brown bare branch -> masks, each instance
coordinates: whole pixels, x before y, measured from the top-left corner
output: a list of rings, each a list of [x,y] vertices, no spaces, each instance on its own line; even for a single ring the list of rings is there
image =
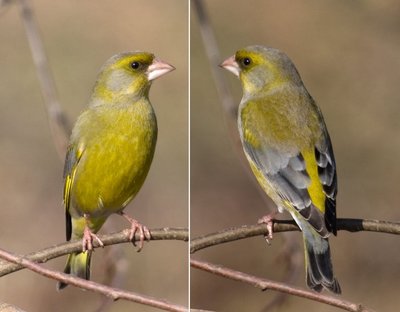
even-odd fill
[[[262,278],[257,277],[241,272],[237,271],[218,265],[202,261],[191,259],[190,263],[192,267],[227,278],[249,284],[263,290],[273,290],[304,298],[337,307],[347,311],[358,312],[371,312],[373,311],[361,305],[346,301],[339,298],[325,295],[301,289],[296,287]]]
[[[95,292],[111,298],[115,301],[119,299],[122,299],[158,308],[163,310],[170,311],[184,312],[188,310],[183,306],[173,304],[166,301],[143,295],[107,286],[91,281],[89,281],[63,273],[44,268],[44,267],[23,257],[16,256],[9,253],[2,249],[0,249],[0,258],[4,259],[15,264],[26,268],[43,276],[67,283],[83,289]]]
[[[260,224],[258,225],[246,225],[239,227],[225,230],[215,233],[208,234],[201,237],[193,238],[190,245],[190,252],[194,253],[199,250],[216,245],[255,236],[269,234],[265,224]],[[400,222],[394,222],[375,220],[353,219],[337,219],[337,229],[352,232],[367,231],[384,233],[389,234],[400,234]],[[299,229],[295,222],[290,220],[276,220],[274,223],[273,232],[275,233],[291,231],[299,231]]]
[[[38,251],[23,256],[23,258],[33,262],[43,263],[55,258],[74,252],[82,250],[82,246],[81,241],[77,241],[67,242]],[[170,228],[163,228],[161,229],[157,229],[151,230],[151,240],[175,240],[188,241],[188,229]],[[99,237],[105,246],[130,242],[129,237],[129,230],[124,230],[119,232],[105,235],[99,235]],[[22,265],[7,263],[0,263],[0,276],[6,275],[24,268],[24,266]],[[97,241],[93,241],[93,248],[99,248]],[[139,238],[139,233],[134,237],[137,241]]]

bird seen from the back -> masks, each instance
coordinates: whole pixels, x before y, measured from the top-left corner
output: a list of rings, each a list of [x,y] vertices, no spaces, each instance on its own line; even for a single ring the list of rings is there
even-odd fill
[[[337,294],[341,293],[341,288],[333,272],[328,238],[331,233],[336,234],[336,204],[337,186],[336,165],[330,138],[320,110],[306,89],[292,61],[282,52],[276,49],[259,46],[251,46],[240,50],[233,56],[224,61],[221,66],[235,74],[240,79],[243,91],[243,95],[238,111],[238,127],[244,151],[255,177],[265,192],[276,204],[281,213],[285,208],[292,216],[302,231],[304,240],[307,285],[316,292],[325,288]]]

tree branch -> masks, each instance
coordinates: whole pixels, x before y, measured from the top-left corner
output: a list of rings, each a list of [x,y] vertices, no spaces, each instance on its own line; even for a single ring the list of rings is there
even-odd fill
[[[255,236],[269,234],[265,224],[261,224],[257,225],[245,225],[240,227],[228,229],[191,239],[190,249],[190,253],[194,253],[199,250],[209,247],[233,241]],[[366,231],[376,232],[400,235],[400,222],[394,222],[375,220],[353,219],[337,219],[337,229],[353,232]],[[290,220],[274,220],[273,233],[292,231],[299,231],[299,229],[295,222]]]
[[[134,302],[154,307],[168,311],[172,311],[183,312],[188,311],[186,307],[170,303],[164,300],[155,299],[155,298],[107,286],[91,281],[86,280],[70,275],[44,268],[44,267],[23,257],[16,256],[9,253],[2,249],[0,249],[0,257],[15,264],[26,268],[43,276],[67,283],[78,287],[98,293],[111,298],[115,301],[119,299],[123,299]]]
[[[333,297],[301,289],[296,287],[262,278],[260,278],[241,272],[237,271],[218,265],[202,261],[191,259],[190,263],[192,267],[227,278],[249,284],[263,290],[273,290],[304,298],[316,301],[343,309],[344,310],[354,312],[373,312],[360,304],[357,304],[340,299],[337,297]]]
[[[64,243],[22,256],[24,259],[39,263],[43,263],[47,261],[73,252],[77,252],[82,250],[82,244],[80,240],[69,242]],[[151,230],[151,240],[175,240],[188,241],[188,230],[180,228],[165,228],[161,229],[157,229]],[[129,237],[129,230],[124,230],[119,232],[105,235],[100,235],[99,238],[101,239],[105,246],[130,242]],[[19,270],[24,269],[23,265],[12,263],[0,263],[0,277]],[[93,241],[93,248],[99,248],[97,241]],[[139,235],[137,233],[134,240],[139,241]]]

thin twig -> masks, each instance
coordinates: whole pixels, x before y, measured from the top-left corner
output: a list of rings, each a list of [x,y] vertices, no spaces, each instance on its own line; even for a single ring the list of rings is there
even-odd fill
[[[55,258],[74,252],[82,250],[82,244],[79,240],[77,241],[67,242],[25,255],[23,257],[28,260],[40,263],[43,263]],[[164,228],[162,229],[157,229],[151,230],[151,240],[175,240],[188,241],[188,229],[170,228]],[[99,237],[104,244],[104,246],[130,242],[129,237],[129,230],[124,230],[119,232],[105,235],[99,235]],[[24,268],[23,266],[16,264],[4,263],[0,263],[0,276],[6,275]],[[93,241],[93,248],[99,248],[97,241]],[[139,238],[139,233],[134,237],[137,241]]]
[[[373,311],[359,304],[357,304],[343,300],[337,297],[333,297],[301,289],[296,287],[262,278],[257,277],[241,272],[237,271],[218,265],[199,260],[191,259],[190,263],[192,267],[199,269],[234,280],[246,283],[261,289],[264,290],[273,290],[308,299],[340,308],[347,311],[358,312],[369,312]]]
[[[44,268],[40,265],[25,258],[13,255],[2,249],[0,249],[0,258],[4,259],[13,263],[24,267],[43,276],[67,283],[83,289],[93,291],[93,292],[103,294],[104,296],[111,297],[114,301],[121,299],[134,302],[168,311],[173,311],[184,312],[188,310],[183,306],[170,303],[164,300],[156,299],[155,298],[107,286],[91,281],[86,280],[70,275]]]
[[[190,245],[190,252],[193,253],[199,250],[209,247],[254,236],[263,235],[268,233],[267,227],[264,223],[257,225],[247,225],[235,228],[225,230],[215,233],[208,234],[204,236],[193,238]],[[353,219],[337,219],[337,229],[353,232],[366,231],[376,232],[400,235],[400,223],[394,222],[375,220]],[[295,222],[290,220],[274,220],[273,232],[275,233],[291,231],[299,231],[299,229]]]
[[[59,102],[54,81],[41,38],[39,28],[34,16],[29,0],[19,0],[21,8],[21,16],[31,51],[37,74],[40,84],[42,95],[45,103],[48,116],[48,120],[50,128],[57,151],[61,159],[64,159],[66,153],[71,127],[63,111]]]

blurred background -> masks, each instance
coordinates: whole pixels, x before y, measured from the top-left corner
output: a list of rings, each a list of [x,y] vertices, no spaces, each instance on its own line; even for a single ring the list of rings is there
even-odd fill
[[[188,227],[188,78],[188,1],[174,0],[165,1],[161,0],[80,1],[76,0],[68,1],[32,0],[32,5],[34,9],[59,94],[59,98],[71,122],[85,109],[97,74],[102,65],[110,56],[123,51],[138,50],[151,51],[158,57],[174,65],[176,70],[153,84],[150,97],[158,118],[159,134],[156,152],[148,178],[139,194],[127,208],[126,212],[150,228],[173,227]],[[46,113],[30,51],[21,19],[18,1],[0,9],[0,196],[2,204],[0,222],[0,247],[18,254],[24,254],[63,242],[65,238],[65,223],[62,202],[62,181],[63,161],[57,155],[48,126]],[[125,272],[119,287],[184,305],[188,303],[187,243],[174,241],[159,241],[147,244],[139,255],[131,244],[121,244],[111,254],[119,260],[119,268]],[[42,311],[94,311],[100,302],[100,296],[69,287],[64,292],[56,293],[55,282],[25,270],[0,278],[0,301],[16,305],[29,312]],[[108,248],[94,252],[92,279],[102,283],[106,278]],[[154,309],[121,300],[112,304],[108,311],[156,311]],[[101,233],[117,231],[127,227],[127,222],[118,216],[111,216]],[[66,260],[66,256],[46,263],[49,268],[62,270]]]
[[[398,200],[400,173],[400,93],[400,3],[394,0],[382,1],[288,1],[267,1],[259,0],[237,1],[208,1],[206,3],[221,52],[221,61],[232,55],[236,50],[247,45],[260,44],[278,48],[286,52],[296,65],[308,90],[322,109],[333,143],[337,164],[339,187],[337,213],[340,218],[364,218],[396,221],[400,219]],[[273,207],[249,173],[248,164],[242,162],[242,152],[236,143],[232,144],[220,100],[217,95],[200,35],[197,16],[191,7],[191,237],[245,224],[253,224]],[[399,311],[400,248],[399,238],[393,235],[362,232],[353,234],[341,231],[331,241],[334,270],[341,284],[344,299],[363,304],[376,311]],[[301,264],[298,276],[292,283],[306,288],[300,232],[288,235],[276,234],[269,247],[261,236],[202,250],[191,256],[261,277],[283,281],[287,273],[281,252],[286,240],[291,241]],[[191,269],[191,307],[221,311],[261,311],[276,294],[271,291],[262,292],[250,286]],[[291,296],[277,311],[338,311],[334,308]],[[240,83],[231,73],[224,72],[231,88],[235,102],[239,104],[241,97]],[[277,218],[290,218],[286,213]]]

